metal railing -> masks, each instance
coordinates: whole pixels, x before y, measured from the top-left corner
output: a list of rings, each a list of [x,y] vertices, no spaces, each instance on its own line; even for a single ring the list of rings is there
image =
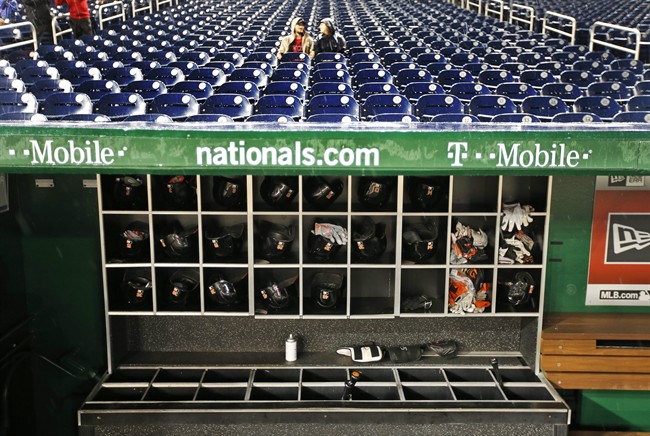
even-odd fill
[[[472,11],[474,9],[476,9],[477,14],[481,14],[482,7],[482,3],[481,0],[465,0],[465,9]]]
[[[542,33],[546,35],[548,31],[561,35],[568,37],[570,40],[570,44],[575,44],[576,32],[576,18],[566,15],[565,15],[550,11],[547,11],[544,16]],[[569,32],[563,30],[563,26],[561,24],[563,21],[570,24],[571,31]],[[550,18],[558,18],[558,27],[553,27],[553,24],[549,24]]]
[[[501,21],[504,21],[504,0],[487,0],[484,7],[484,15],[492,17],[497,18]]]
[[[156,5],[156,11],[160,11],[163,6],[173,6],[174,2],[174,0],[157,0],[155,1]]]
[[[8,50],[29,45],[32,45],[35,52],[38,48],[38,42],[36,33],[36,29],[32,23],[28,21],[24,21],[22,22],[12,23],[3,25],[0,29],[5,33],[9,31],[15,35],[13,36],[17,36],[21,33],[20,29],[24,28],[28,28],[31,35],[31,39],[21,40],[16,42],[0,45],[0,51]]]
[[[101,5],[98,9],[98,21],[100,30],[104,30],[104,24],[114,20],[121,19],[122,22],[126,20],[126,14],[124,6],[122,2],[118,0],[113,2]],[[114,8],[119,10],[119,11],[110,15],[105,16],[106,13],[110,14],[110,10]]]
[[[639,60],[640,57],[641,45],[649,45],[650,42],[643,43],[641,40],[641,33],[639,29],[621,26],[613,24],[597,21],[590,27],[590,43],[589,47],[592,52],[595,45],[607,47],[611,49],[629,53],[634,55],[634,59]],[[634,48],[630,48],[608,42],[604,40],[597,39],[595,29],[598,27],[623,31],[635,36],[636,41],[634,44]]]
[[[535,11],[533,7],[513,3],[510,7],[510,12],[509,23],[521,25],[521,26],[526,25],[529,31],[533,31],[535,22]]]
[[[132,0],[131,5],[131,13],[132,17],[135,17],[137,13],[144,12],[153,13],[153,5],[152,0],[148,0],[143,6],[138,7],[138,0]]]
[[[52,17],[51,24],[51,28],[54,46],[58,44],[59,38],[67,34],[72,34],[72,30],[69,26],[67,29],[61,30],[61,29],[58,23],[60,18],[65,18],[69,21],[70,13],[63,13]]]

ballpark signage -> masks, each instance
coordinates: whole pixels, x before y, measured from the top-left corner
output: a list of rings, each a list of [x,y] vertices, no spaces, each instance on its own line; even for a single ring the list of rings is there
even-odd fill
[[[363,128],[344,130],[290,129],[257,131],[241,129],[213,130],[116,129],[0,126],[0,171],[14,172],[111,173],[132,171],[158,173],[180,170],[200,174],[308,174],[317,171],[344,174],[522,174],[589,173],[616,170],[623,174],[635,174],[650,172],[650,142],[647,132],[586,131],[574,132],[545,130],[531,131],[441,131],[423,128],[384,130]]]
[[[591,305],[622,306],[650,306],[650,182],[650,177],[636,176],[605,176],[597,178],[597,188],[595,196],[594,213],[586,304]]]

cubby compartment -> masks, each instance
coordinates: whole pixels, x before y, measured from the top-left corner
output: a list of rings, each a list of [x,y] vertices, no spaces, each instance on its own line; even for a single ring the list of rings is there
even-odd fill
[[[361,177],[352,177],[351,188],[352,202],[351,200],[352,212],[368,212],[395,213],[397,209],[398,178],[390,176],[363,176]]]
[[[145,393],[147,386],[133,386],[129,387],[125,386],[114,387],[110,386],[102,386],[98,393],[95,396],[92,401],[97,402],[127,402],[140,401]]]
[[[493,300],[494,292],[493,285],[494,269],[490,268],[460,267],[449,269],[448,311],[452,313],[461,314],[490,314],[493,310]]]
[[[300,203],[299,198],[300,194],[299,189],[299,178],[296,176],[254,176],[252,189],[253,201],[253,210],[264,212],[298,212]]]
[[[190,383],[194,382],[198,383],[201,379],[205,371],[201,369],[163,369],[158,372],[153,382],[156,384],[161,383]]]
[[[200,312],[201,308],[200,283],[200,273],[198,268],[188,267],[177,268],[175,267],[160,267],[156,269],[156,286],[157,312]]]
[[[447,221],[447,216],[431,216],[407,216],[403,218],[401,239],[402,249],[402,265],[444,265],[446,261]]]
[[[249,309],[249,282],[248,269],[244,267],[234,268],[229,267],[225,268],[203,268],[203,289],[205,309],[206,312],[238,312],[247,313]]]
[[[358,370],[361,373],[360,378],[360,382],[395,382],[395,378],[392,369],[376,368],[363,368]]]
[[[452,385],[452,389],[457,400],[462,401],[504,401],[505,399],[502,393],[496,386],[458,385]]]
[[[496,228],[497,220],[496,215],[456,215],[452,217],[451,233],[457,238],[456,242],[451,241],[450,254],[450,264],[495,264],[494,249],[496,241]],[[483,242],[487,236],[487,245]],[[470,227],[471,231],[463,228]],[[467,236],[462,234],[467,232]]]
[[[436,368],[410,368],[408,369],[398,369],[399,378],[402,383],[409,382],[446,382],[445,378],[441,370]]]
[[[452,210],[455,213],[469,212],[474,213],[492,213],[497,211],[498,207],[499,178],[491,176],[453,176],[453,185]]]
[[[552,401],[554,399],[550,392],[544,387],[540,385],[536,387],[528,386],[505,386],[503,390],[508,400],[515,401]]]
[[[400,399],[399,393],[396,386],[392,385],[367,384],[359,383],[352,389],[352,400],[367,401],[395,401]]]
[[[251,370],[245,369],[227,369],[213,369],[207,370],[204,376],[203,381],[204,384],[209,383],[247,383],[250,377]]]
[[[197,392],[198,384],[195,386],[161,387],[152,386],[145,395],[143,401],[158,402],[169,402],[192,401]]]
[[[346,369],[338,368],[316,368],[314,369],[303,369],[302,374],[302,383],[332,382],[340,382],[342,383],[348,379],[348,373]]]
[[[143,267],[121,268],[107,268],[106,275],[108,294],[108,312],[130,311],[135,312],[153,312],[153,303],[155,295],[152,282],[152,271],[150,267]]]
[[[452,394],[448,386],[444,385],[413,384],[412,384],[402,385],[405,400],[410,401],[450,401],[454,399]]]
[[[105,256],[107,265],[116,263],[125,264],[130,264],[147,263],[151,262],[150,247],[150,232],[148,216],[143,214],[126,215],[122,214],[111,215],[103,214]]]
[[[203,253],[203,264],[248,264],[248,234],[247,217],[244,215],[202,215],[202,233],[199,237],[201,241]]]
[[[347,253],[351,243],[347,216],[343,215],[329,216],[303,216],[302,225],[303,257],[303,264],[310,264],[319,265],[326,264],[347,264]],[[345,232],[348,240],[345,245],[338,243],[333,233],[335,232],[340,233]],[[331,234],[334,239],[334,240],[329,239]]]
[[[177,214],[175,215],[157,215],[153,217],[154,248],[155,264],[198,264],[199,260],[199,230],[198,215],[194,214]]]
[[[230,402],[235,401],[244,401],[247,390],[247,387],[225,387],[221,386],[215,387],[209,386],[202,386],[197,394],[196,401],[226,401]]]
[[[101,175],[101,193],[102,209],[105,211],[148,211],[148,183],[147,176],[143,174],[132,174],[130,175]]]
[[[408,213],[421,213],[425,214],[434,213],[446,213],[449,209],[449,193],[450,181],[448,176],[413,176],[404,178],[403,205],[403,212]]]
[[[271,386],[258,386],[254,385],[251,390],[250,399],[252,401],[297,401],[298,399],[299,390],[298,386],[285,385]]]
[[[301,388],[301,401],[341,401],[345,391],[345,387],[343,381],[337,385],[305,385],[303,384]]]
[[[424,269],[402,269],[401,278],[400,312],[403,314],[411,314],[416,313],[425,314],[432,313],[439,314],[444,313],[445,306],[446,274],[446,268],[428,268]]]
[[[254,377],[254,383],[268,383],[295,382],[297,383],[300,379],[300,369],[282,369],[270,368],[268,369],[256,369]]]
[[[545,245],[544,236],[547,218],[545,216],[531,215],[533,221],[524,226],[519,231],[515,226],[510,232],[507,227],[504,231],[501,227],[503,224],[503,216],[499,220],[499,249],[504,251],[499,251],[498,263],[501,265],[541,265],[543,262],[543,253]]]
[[[542,176],[504,176],[502,184],[502,204],[507,204],[518,203],[521,205],[531,205],[536,213],[546,212],[548,197],[548,177]]]
[[[351,315],[394,315],[395,270],[390,268],[350,268],[350,311]]]
[[[254,290],[255,294],[255,313],[259,315],[299,315],[300,293],[300,274],[298,268],[255,268]]]
[[[293,215],[266,215],[256,216],[254,220],[254,251],[256,264],[298,264],[301,244],[301,239],[299,221],[298,215]]]
[[[302,211],[308,213],[314,213],[319,212],[328,214],[331,213],[345,213],[348,209],[348,177],[324,176],[303,176],[301,181],[303,197]]]
[[[324,268],[303,268],[303,315],[319,315],[328,316],[339,315],[343,316],[346,315],[347,301],[347,268]]]
[[[499,268],[497,278],[496,303],[496,312],[503,312],[530,313],[538,313],[540,308],[539,299],[541,286],[542,272],[541,268]]]
[[[488,370],[481,368],[474,369],[464,368],[445,368],[444,371],[449,382],[493,382],[494,380],[491,374]]]
[[[219,212],[245,212],[247,208],[247,176],[201,176],[201,210],[208,212],[212,211]]]
[[[377,216],[354,216],[352,219],[352,225],[350,239],[351,258],[353,264],[380,264],[391,265],[395,264],[396,258],[395,254],[396,248],[396,233],[397,225],[395,216],[389,216],[379,215]]]
[[[505,368],[501,368],[500,372],[503,382],[508,383],[539,383],[540,381],[533,371],[529,369]]]
[[[118,370],[109,375],[107,379],[103,383],[148,383],[152,381],[158,370],[152,369],[118,369]]]
[[[197,177],[193,175],[180,175],[154,175],[150,176],[152,200],[152,210],[157,211],[198,211],[197,192]]]

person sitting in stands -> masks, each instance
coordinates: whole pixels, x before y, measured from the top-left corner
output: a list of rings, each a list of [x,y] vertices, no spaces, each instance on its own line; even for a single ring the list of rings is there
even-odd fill
[[[346,42],[343,36],[339,33],[336,30],[334,22],[332,18],[324,18],[320,21],[319,28],[321,33],[314,43],[310,55],[313,59],[318,53],[325,52],[333,52],[345,54]]]
[[[289,52],[310,54],[313,44],[313,40],[310,35],[305,29],[305,23],[304,19],[300,17],[296,17],[291,22],[292,33],[286,36],[281,40],[281,44],[277,54],[278,58],[279,58],[285,53]]]
[[[92,25],[87,0],[55,0],[56,6],[61,6],[67,3],[70,14],[70,23],[73,34],[75,38],[79,38],[82,35],[89,35],[93,33]]]

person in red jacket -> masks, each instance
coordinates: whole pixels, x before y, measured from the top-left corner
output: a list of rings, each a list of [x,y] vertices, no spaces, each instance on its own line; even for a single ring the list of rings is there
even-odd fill
[[[67,3],[70,14],[70,24],[74,37],[77,38],[85,34],[92,34],[93,32],[87,0],[55,0],[56,6],[61,6]]]

